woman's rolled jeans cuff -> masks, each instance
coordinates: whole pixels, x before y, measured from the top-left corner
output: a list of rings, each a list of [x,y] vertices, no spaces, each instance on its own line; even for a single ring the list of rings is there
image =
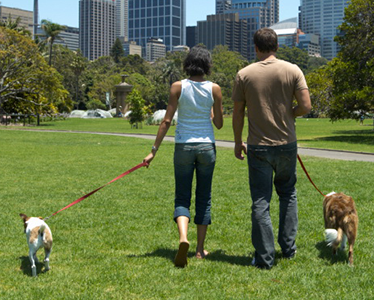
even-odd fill
[[[175,144],[174,161],[175,183],[175,201],[174,220],[181,216],[184,216],[190,218],[190,209],[192,193],[192,185],[194,173],[196,170],[196,179],[195,212],[194,223],[200,225],[207,225],[211,224],[211,215],[210,211],[211,207],[211,192],[212,180],[216,158],[216,153],[215,144],[211,143],[186,143],[180,144]]]

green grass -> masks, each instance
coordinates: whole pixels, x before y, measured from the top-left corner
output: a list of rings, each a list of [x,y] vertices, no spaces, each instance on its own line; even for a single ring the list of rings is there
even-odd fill
[[[358,121],[352,120],[337,121],[333,123],[328,119],[311,119],[299,118],[296,125],[299,146],[303,147],[320,148],[352,151],[374,153],[374,132],[372,124],[372,120],[365,120],[364,126],[360,125]],[[159,126],[153,126],[143,125],[138,129],[132,128],[127,120],[114,118],[112,119],[68,119],[64,121],[47,122],[43,123],[38,129],[66,130],[75,131],[88,131],[103,132],[126,133],[133,133],[156,134]],[[224,119],[224,127],[220,130],[216,130],[215,134],[218,140],[224,140],[233,141],[232,120],[230,116]],[[175,126],[171,126],[168,135],[174,136]],[[243,132],[243,138],[245,141],[247,132],[247,124]]]
[[[176,269],[172,263],[178,244],[177,226],[172,222],[174,186],[172,159],[173,144],[165,142],[149,169],[143,168],[113,183],[82,202],[56,215],[48,221],[54,235],[54,246],[51,256],[51,271],[39,274],[37,279],[31,277],[27,246],[19,213],[23,212],[31,216],[47,216],[141,162],[153,142],[142,139],[83,134],[35,132],[12,130],[0,130],[0,137],[2,142],[0,187],[1,211],[0,225],[1,245],[0,299],[370,299],[374,298],[373,284],[374,272],[372,225],[374,214],[371,185],[374,168],[373,163],[339,161],[307,157],[303,159],[313,180],[323,192],[341,191],[354,197],[360,218],[359,232],[355,247],[355,267],[347,266],[347,253],[343,252],[333,258],[323,239],[322,197],[317,193],[298,166],[299,228],[297,241],[298,253],[294,260],[279,259],[279,248],[275,267],[269,271],[259,270],[249,266],[253,253],[250,236],[250,198],[246,163],[235,159],[231,149],[218,148],[218,159],[214,177],[213,196],[213,222],[208,231],[206,247],[212,254],[202,262],[193,258],[196,241],[196,226],[191,223],[189,233],[191,245],[188,268]],[[271,209],[275,234],[277,231],[277,200],[274,194]],[[41,249],[38,257],[42,262],[43,254]]]

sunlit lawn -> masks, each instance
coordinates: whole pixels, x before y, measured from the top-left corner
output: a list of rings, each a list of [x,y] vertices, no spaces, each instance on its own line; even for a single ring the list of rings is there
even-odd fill
[[[189,236],[191,244],[188,268],[176,269],[172,262],[176,252],[178,241],[176,226],[172,220],[174,185],[172,160],[173,144],[165,141],[149,169],[143,168],[113,183],[89,198],[51,218],[48,222],[54,234],[54,246],[51,257],[51,271],[40,274],[37,279],[31,277],[27,246],[19,213],[45,217],[85,194],[102,185],[140,162],[149,151],[152,141],[134,138],[70,133],[35,132],[0,129],[0,139],[3,145],[0,157],[1,172],[0,181],[1,216],[0,223],[1,246],[0,299],[373,299],[374,259],[373,255],[372,222],[374,211],[371,187],[374,163],[340,161],[305,157],[304,161],[312,178],[323,192],[340,191],[351,195],[356,201],[360,221],[358,237],[355,247],[355,267],[348,267],[346,251],[333,258],[323,239],[322,197],[313,188],[298,166],[299,229],[297,238],[298,252],[295,260],[280,260],[279,247],[275,267],[269,271],[258,270],[250,266],[253,250],[250,237],[250,198],[246,163],[235,159],[231,149],[218,148],[218,160],[214,176],[213,197],[213,222],[209,229],[205,248],[212,253],[205,261],[193,259],[196,242],[196,227],[191,222]],[[91,125],[69,120],[42,127],[47,129],[94,130],[92,124],[101,124],[97,131],[137,131],[123,125],[122,120],[88,120]],[[274,194],[271,210],[275,234],[277,233],[277,200]],[[297,126],[303,132],[317,127],[318,122],[301,120],[303,126]],[[348,122],[342,128],[365,128]],[[143,132],[156,128],[143,126]],[[314,138],[305,134],[305,140]],[[338,141],[327,141],[333,145]],[[44,256],[40,250],[39,259]]]
[[[298,118],[296,124],[299,146],[304,147],[320,148],[364,152],[374,153],[374,138],[373,121],[369,119],[365,120],[364,125],[360,125],[358,121],[352,120],[337,121],[333,123],[328,119],[314,119]],[[142,124],[138,129],[132,128],[127,120],[114,118],[112,119],[68,119],[64,121],[43,122],[37,129],[44,129],[80,131],[110,132],[121,133],[133,133],[156,134],[159,126]],[[232,121],[231,117],[226,117],[224,121],[224,127],[220,130],[216,130],[216,139],[223,140],[233,141],[232,125]],[[175,126],[172,126],[167,134],[174,137]],[[243,135],[243,140],[245,138],[246,126]]]

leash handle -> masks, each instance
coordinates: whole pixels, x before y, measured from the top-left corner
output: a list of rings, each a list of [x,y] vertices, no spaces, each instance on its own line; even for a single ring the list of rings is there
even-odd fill
[[[312,180],[307,171],[302,161],[300,156],[298,154],[297,156],[298,160],[301,166],[304,171],[304,172],[309,180],[318,192],[324,197],[327,196],[323,194],[317,187]]]
[[[148,163],[144,162],[143,162],[125,172],[113,179],[109,182],[102,186],[79,198],[51,215],[43,219],[43,220],[47,220],[53,216],[64,210],[65,210],[87,198],[95,193],[101,189],[114,182],[115,181],[116,181],[127,175],[140,168],[148,165]]]

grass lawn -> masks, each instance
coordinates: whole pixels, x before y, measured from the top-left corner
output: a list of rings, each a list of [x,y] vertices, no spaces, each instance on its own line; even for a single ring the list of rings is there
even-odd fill
[[[307,157],[303,159],[313,180],[325,194],[333,190],[349,194],[355,199],[360,220],[358,236],[354,251],[355,267],[347,266],[347,252],[342,252],[335,258],[323,241],[322,198],[309,182],[298,166],[299,228],[297,240],[298,252],[294,260],[280,259],[279,248],[275,267],[269,271],[259,270],[250,266],[253,250],[250,237],[250,197],[248,188],[246,163],[235,159],[231,149],[218,148],[213,190],[213,222],[208,231],[206,249],[212,253],[206,260],[193,259],[196,242],[196,226],[191,223],[189,233],[190,242],[189,265],[184,269],[176,269],[172,263],[178,244],[177,228],[172,220],[174,185],[172,160],[173,156],[173,143],[164,142],[150,169],[143,168],[113,183],[82,202],[52,217],[48,223],[53,232],[54,246],[51,256],[51,270],[32,279],[28,254],[28,249],[19,212],[34,216],[47,216],[141,162],[150,149],[152,141],[142,139],[83,134],[35,132],[15,130],[0,130],[0,137],[2,142],[0,188],[1,209],[0,234],[2,238],[0,284],[0,299],[373,299],[374,260],[373,255],[372,223],[374,212],[371,186],[374,167],[372,163],[330,160]],[[274,194],[271,210],[275,234],[277,230],[278,201]],[[42,127],[61,129],[75,120]],[[117,119],[106,123],[103,119],[101,124],[110,124],[108,130],[121,123]],[[41,262],[45,254],[40,249],[38,257]],[[69,129],[85,130],[77,125]],[[143,131],[156,127],[143,127]]]
[[[374,153],[374,133],[372,120],[365,120],[364,125],[360,125],[358,121],[352,120],[337,121],[333,123],[328,119],[312,119],[298,118],[296,124],[299,146],[303,147],[320,148]],[[44,122],[37,129],[43,129],[62,130],[107,132],[124,133],[133,133],[156,134],[159,126],[142,125],[139,129],[132,128],[127,120],[114,118],[112,119],[68,119],[64,121]],[[233,141],[232,122],[231,116],[224,119],[224,127],[220,130],[216,130],[215,134],[218,140],[224,140]],[[174,136],[175,126],[171,126],[168,135]],[[247,124],[242,138],[246,139]]]

